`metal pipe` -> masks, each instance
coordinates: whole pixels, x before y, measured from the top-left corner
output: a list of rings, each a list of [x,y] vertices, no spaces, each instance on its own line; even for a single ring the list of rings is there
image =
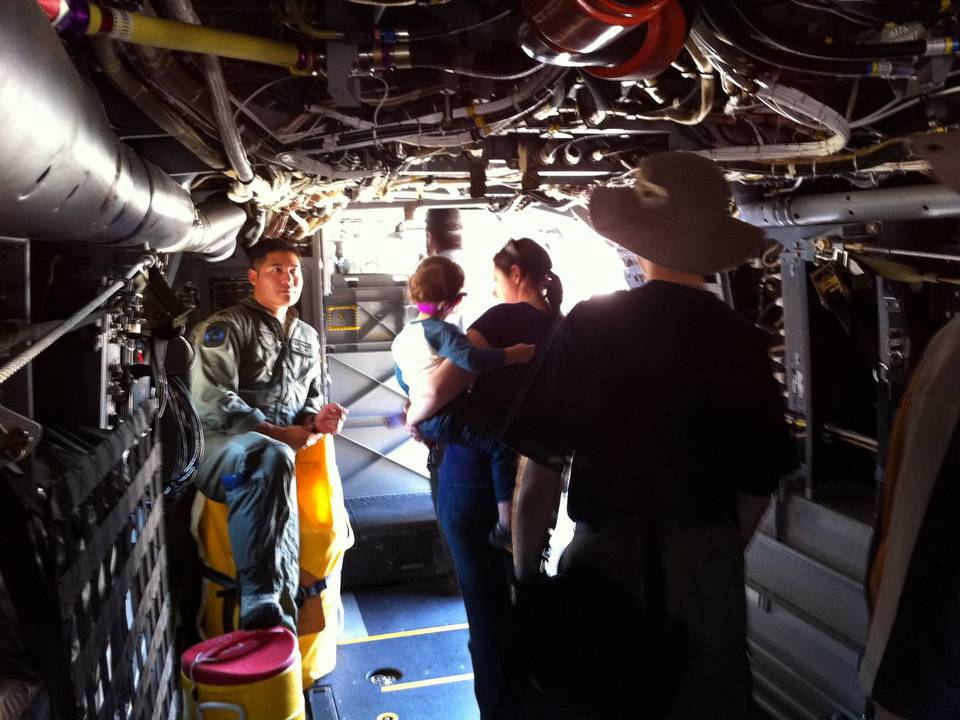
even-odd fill
[[[237,235],[247,219],[247,213],[243,208],[222,197],[213,197],[197,206],[197,223],[192,234],[184,241],[185,248],[192,252],[202,252],[208,262],[217,262],[228,258],[235,252]],[[177,252],[178,248],[174,247],[166,250],[168,252]]]
[[[51,321],[31,324],[12,321],[0,322],[0,354],[6,355],[14,348],[27,342],[33,343],[62,324],[63,320]],[[89,315],[82,322],[75,326],[73,330],[79,329],[97,321],[109,313],[109,311],[102,310]]]
[[[234,239],[214,236],[214,224],[203,219],[188,193],[163,171],[145,160],[117,139],[96,96],[91,93],[38,6],[30,2],[0,2],[0,66],[5,70],[0,79],[0,156],[6,159],[0,166],[0,225],[7,234],[34,239],[151,246],[162,251],[212,252],[221,257]]]
[[[877,189],[868,191],[789,197],[740,205],[740,219],[760,227],[778,227],[887,221],[960,217],[960,194],[941,184],[909,187]]]
[[[205,53],[201,58],[202,66],[210,93],[214,115],[218,126],[225,153],[240,182],[247,184],[253,180],[253,172],[242,141],[238,127],[233,116],[233,109],[219,57]],[[201,25],[200,20],[190,0],[167,0],[167,5],[173,15],[180,21],[197,26]]]
[[[78,311],[72,315],[59,326],[40,339],[32,346],[12,359],[6,364],[0,368],[0,386],[4,383],[18,371],[24,367],[58,340],[73,330],[101,305],[126,285],[129,281],[155,264],[155,257],[146,257],[130,269],[121,280],[117,280],[98,296]]]
[[[919,259],[925,259],[948,262],[960,262],[960,255],[951,254],[880,247],[861,243],[843,243],[842,248],[848,252],[858,254],[866,254]]]
[[[105,36],[119,41],[163,49],[206,54],[285,67],[295,72],[300,71],[310,72],[316,70],[314,59],[308,47],[302,49],[295,44],[271,40],[253,35],[220,30],[111,8],[104,8],[84,0],[74,0],[68,12],[55,23],[61,32]],[[56,19],[48,16],[52,22]]]
[[[878,440],[854,431],[843,429],[829,423],[823,425],[823,433],[826,440],[837,440],[845,443],[849,445],[875,453],[879,452],[879,445]]]

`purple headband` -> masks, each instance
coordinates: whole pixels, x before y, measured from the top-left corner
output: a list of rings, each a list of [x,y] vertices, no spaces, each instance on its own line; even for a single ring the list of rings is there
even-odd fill
[[[457,294],[456,299],[452,301],[443,301],[439,303],[416,303],[416,306],[420,312],[429,315],[434,315],[455,305],[466,296],[466,293],[462,292]]]

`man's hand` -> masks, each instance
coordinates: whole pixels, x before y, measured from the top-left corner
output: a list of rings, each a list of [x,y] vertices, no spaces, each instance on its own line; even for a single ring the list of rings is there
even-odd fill
[[[309,428],[299,425],[292,425],[287,427],[273,426],[269,432],[264,432],[275,439],[287,444],[296,451],[313,444],[319,439],[319,435],[315,433]]]
[[[346,408],[336,403],[328,403],[321,408],[320,412],[313,418],[313,428],[314,432],[324,434],[336,434],[341,431],[348,412]]]

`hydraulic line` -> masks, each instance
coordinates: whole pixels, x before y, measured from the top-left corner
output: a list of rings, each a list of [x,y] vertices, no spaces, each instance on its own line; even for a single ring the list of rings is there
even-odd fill
[[[239,181],[246,184],[253,180],[253,172],[243,144],[237,124],[233,121],[231,101],[219,57],[205,53],[201,58],[202,67],[210,93],[214,113],[224,150]],[[184,23],[200,27],[200,20],[190,0],[167,0],[167,6],[176,19]]]
[[[501,74],[476,70],[469,68],[452,67],[439,65],[427,64],[419,64],[414,66],[414,69],[426,69],[439,71],[467,77],[495,80],[506,81],[522,79],[528,77],[544,68],[545,64],[538,64],[521,71]]]
[[[859,59],[870,61],[878,61],[899,59],[910,60],[922,56],[933,56],[952,55],[960,51],[960,45],[951,38],[945,37],[888,43],[873,43],[848,45],[825,44],[814,46],[804,46],[792,40],[778,36],[775,29],[764,25],[762,21],[755,16],[743,1],[724,0],[729,7],[733,9],[750,29],[754,35],[772,46],[785,52],[818,60],[824,60],[832,62]]]
[[[316,28],[309,24],[300,9],[298,0],[286,0],[284,6],[289,12],[296,30],[315,39],[326,40],[341,40],[346,38],[345,33]]]
[[[566,72],[565,68],[552,67],[528,78],[509,96],[485,103],[451,109],[449,119],[454,120],[470,119],[478,130],[491,121],[498,122],[500,113],[520,108],[522,103],[545,87],[551,88]],[[380,124],[377,128],[377,136],[381,142],[411,137],[427,137],[426,133],[434,132],[447,119],[441,111],[395,123]],[[335,149],[345,149],[372,144],[370,131],[359,132],[351,131],[318,142],[304,143],[298,148],[300,152],[321,152],[330,150],[331,143],[335,143]],[[550,100],[555,94],[551,90],[546,99]],[[543,103],[538,101],[537,108]]]
[[[476,142],[478,138],[499,133],[511,124],[535,111],[554,97],[555,93],[554,85],[550,85],[545,96],[534,101],[530,106],[517,110],[517,103],[509,105],[517,112],[505,118],[501,117],[494,119],[476,114],[472,116],[476,125],[474,129],[457,131],[447,134],[425,134],[422,127],[415,124],[405,123],[390,126],[391,132],[382,132],[382,127],[377,133],[378,142],[402,142],[423,147],[453,147]],[[324,146],[327,151],[344,150],[368,146],[374,143],[370,133],[360,133],[352,132],[333,138],[334,146]],[[562,80],[562,69],[559,78],[555,76],[540,85],[546,85],[557,80]],[[495,101],[489,106],[493,106],[504,101]]]
[[[874,453],[879,452],[879,444],[877,440],[861,433],[841,428],[830,423],[826,423],[823,427],[823,434],[826,440],[836,440],[851,446],[856,447]]]
[[[697,125],[704,121],[712,109],[715,96],[715,80],[713,67],[708,59],[693,40],[688,40],[685,46],[699,72],[698,78],[700,99],[700,106],[695,110],[683,110],[679,108],[666,108],[656,115],[637,115],[636,119],[653,121],[666,120],[685,125]]]
[[[837,78],[877,77],[898,78],[910,78],[914,72],[913,62],[893,62],[886,60],[872,62],[866,60],[834,59],[830,60],[807,57],[796,53],[783,51],[758,40],[742,26],[737,7],[729,0],[701,3],[701,11],[708,22],[724,39],[733,51],[739,51],[763,63],[799,72]]]
[[[110,41],[104,38],[92,38],[91,45],[99,65],[116,87],[146,114],[155,123],[179,142],[204,163],[213,169],[222,169],[225,165],[225,157],[210,147],[194,128],[173,112],[133,75],[124,66]]]
[[[123,42],[170,50],[205,54],[284,67],[295,73],[309,73],[315,71],[319,60],[308,47],[299,47],[295,44],[159,18],[112,8],[103,8],[96,4],[85,0],[74,0],[68,12],[55,25],[60,32],[71,34],[99,35]]]
[[[127,271],[122,279],[116,281],[90,302],[63,322],[60,326],[52,330],[29,348],[12,359],[0,368],[0,386],[17,372],[28,364],[62,337],[70,332],[83,322],[86,318],[127,284],[131,280],[154,265],[155,261],[154,257],[146,257]]]

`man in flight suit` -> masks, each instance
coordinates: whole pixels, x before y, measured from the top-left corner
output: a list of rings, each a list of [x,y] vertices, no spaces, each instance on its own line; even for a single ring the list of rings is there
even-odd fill
[[[206,445],[196,484],[207,497],[229,505],[228,528],[236,567],[240,602],[240,628],[248,629],[283,624],[296,631],[296,596],[299,580],[299,523],[294,472],[296,451],[315,442],[321,434],[340,432],[347,410],[336,403],[323,404],[319,333],[299,319],[293,305],[300,299],[302,284],[299,252],[292,246],[278,240],[264,240],[250,249],[248,278],[254,292],[239,304],[217,312],[196,327],[192,340],[198,358],[190,372],[190,388],[202,418]]]

